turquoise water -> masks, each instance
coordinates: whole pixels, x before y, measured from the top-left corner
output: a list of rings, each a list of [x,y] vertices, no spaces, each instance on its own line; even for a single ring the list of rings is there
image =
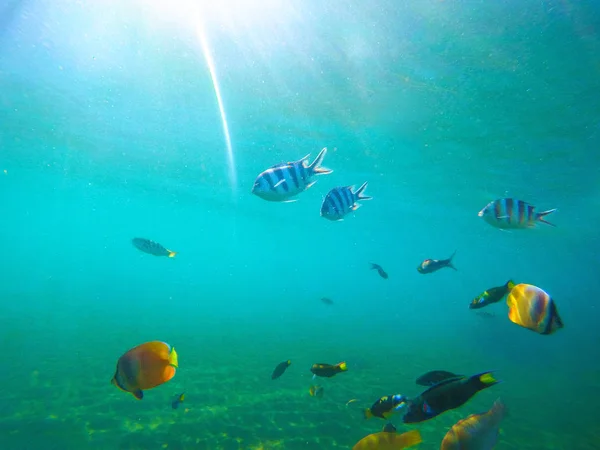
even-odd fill
[[[287,1],[174,2],[6,1],[0,3],[0,297],[0,340],[6,353],[0,377],[0,449],[303,449],[350,448],[364,436],[381,430],[384,421],[363,419],[362,410],[384,394],[420,394],[415,378],[432,369],[471,374],[491,370],[504,382],[478,394],[463,407],[416,426],[403,426],[400,416],[393,419],[400,433],[417,427],[424,437],[420,449],[438,449],[446,430],[464,416],[487,410],[499,396],[509,408],[496,449],[598,449],[600,440],[597,410],[600,369],[598,324],[600,185],[600,10],[594,1]],[[509,279],[542,287],[553,296],[566,328],[542,337],[509,322],[504,302],[486,307],[487,317],[467,309],[472,297]],[[165,340],[178,350],[180,367],[174,379],[136,399],[109,384],[118,358],[127,350],[149,340]],[[323,146],[329,149],[323,165],[335,171],[322,177],[294,203],[271,203],[249,194],[256,175],[274,164],[316,154]],[[557,227],[539,226],[533,230],[503,232],[484,223],[476,214],[491,200],[505,196],[523,199],[542,209],[560,208],[550,219]],[[322,199],[332,187],[366,182],[373,199],[342,222],[330,222],[318,216]],[[320,382],[326,390],[322,400],[308,396],[313,362],[348,362],[348,372]],[[139,253],[129,241],[136,236],[152,239],[179,253],[173,259]],[[456,268],[422,276],[415,269],[424,258],[446,259],[456,249]],[[272,368],[287,358],[293,362],[282,378],[270,381]],[[186,391],[186,400],[177,411],[169,407],[174,395]],[[390,274],[386,281],[368,268],[375,261]],[[215,83],[222,97],[222,115],[215,94]],[[228,149],[223,123],[231,136]]]

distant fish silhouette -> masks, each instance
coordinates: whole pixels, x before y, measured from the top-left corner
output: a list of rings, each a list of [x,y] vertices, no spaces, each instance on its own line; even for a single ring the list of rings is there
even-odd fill
[[[326,297],[322,297],[324,298],[321,298],[321,302],[328,305],[332,305],[335,303],[332,300]]]
[[[132,241],[133,246],[143,252],[156,256],[166,256],[170,258],[174,257],[176,254],[176,252],[167,249],[159,243],[143,238],[133,238]]]
[[[185,397],[184,393],[180,393],[182,394],[177,395],[173,401],[172,401],[171,405],[173,409],[177,409],[179,405],[179,404],[183,402]]]
[[[387,279],[388,279],[388,275],[380,265],[375,263],[371,263],[371,269],[375,269],[382,278]]]

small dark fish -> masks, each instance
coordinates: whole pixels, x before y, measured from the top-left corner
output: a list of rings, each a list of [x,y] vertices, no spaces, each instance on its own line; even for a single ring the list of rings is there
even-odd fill
[[[335,365],[321,363],[317,363],[312,366],[310,370],[314,375],[313,379],[315,376],[330,378],[334,376],[339,373],[347,371],[347,367],[346,362],[341,362]]]
[[[344,216],[352,211],[356,211],[362,204],[356,203],[360,200],[369,200],[373,197],[363,195],[368,183],[366,181],[354,192],[354,186],[337,187],[330,190],[323,202],[321,208],[321,216],[332,221],[339,221],[343,220]]]
[[[371,269],[375,269],[382,278],[387,279],[388,279],[388,275],[383,269],[381,266],[375,263],[371,263]]]
[[[314,397],[318,398],[322,398],[324,393],[324,388],[320,386],[316,385],[312,385],[309,389],[309,394]]]
[[[433,386],[443,381],[453,378],[460,378],[465,376],[463,375],[458,375],[451,372],[440,370],[436,370],[425,373],[416,380],[416,384],[423,386]]]
[[[436,271],[445,267],[451,268],[457,270],[453,264],[452,265],[452,260],[456,253],[456,250],[449,259],[442,260],[426,259],[416,268],[420,273],[425,274],[432,273]]]
[[[379,399],[369,408],[364,410],[364,417],[369,420],[372,417],[376,417],[384,419],[387,419],[407,405],[407,399],[405,396],[396,394],[397,395],[391,395],[385,396]]]
[[[384,432],[391,433],[395,433],[397,430],[397,428],[390,422],[385,425],[384,426],[382,431]]]
[[[151,240],[143,238],[133,238],[132,243],[136,248],[143,252],[157,256],[166,256],[170,258],[174,257],[176,254],[176,252],[167,249],[160,244]]]
[[[485,291],[477,297],[473,299],[469,306],[470,309],[477,309],[482,308],[490,304],[499,302],[511,291],[515,284],[511,279],[504,284],[506,285],[491,288]]]
[[[321,298],[321,302],[328,305],[332,305],[335,303],[332,300],[326,297],[322,297],[324,298]]]
[[[555,225],[545,220],[545,216],[549,215],[557,210],[556,208],[540,212],[535,212],[535,207],[521,200],[510,198],[501,198],[491,202],[482,209],[477,215],[482,218],[489,224],[497,228],[506,229],[521,229],[534,228],[537,222],[541,222],[554,227]]]
[[[173,401],[172,400],[172,404],[171,404],[173,409],[177,409],[180,403],[181,403],[184,401],[184,397],[185,397],[184,393],[180,393],[182,394],[177,395]]]
[[[271,376],[272,380],[276,379],[283,375],[283,374],[289,366],[291,364],[291,360],[287,360],[278,364],[275,368]]]
[[[407,411],[403,418],[403,423],[413,423],[422,422],[433,418],[449,410],[457,408],[464,404],[478,392],[490,387],[500,382],[492,376],[491,372],[485,372],[469,377],[452,378],[441,382],[431,387],[422,393],[416,398],[408,400],[408,404]]]

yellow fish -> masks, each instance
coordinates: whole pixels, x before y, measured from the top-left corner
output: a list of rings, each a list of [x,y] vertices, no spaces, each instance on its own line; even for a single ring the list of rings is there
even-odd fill
[[[324,388],[320,386],[316,385],[312,385],[309,389],[309,394],[314,397],[321,398],[323,397],[324,392]]]
[[[509,309],[508,316],[511,321],[516,324],[534,331],[541,334],[551,334],[564,326],[553,300],[546,292],[535,286],[527,284],[518,284],[512,289],[507,298],[507,304]]]
[[[178,356],[174,348],[165,342],[155,341],[151,341],[140,345],[128,351],[120,357],[117,363],[116,371],[111,381],[114,385],[123,391],[131,393],[137,399],[141,400],[143,397],[143,390],[151,389],[168,381],[174,377],[178,363]]]
[[[479,414],[473,414],[455,424],[448,432],[443,439],[440,450],[493,450],[498,440],[500,423],[506,414],[506,406],[498,399],[489,411]]]
[[[408,432],[400,434],[393,432],[381,432],[372,434],[365,437],[355,444],[352,450],[399,450],[412,447],[423,442],[419,430],[412,430]]]

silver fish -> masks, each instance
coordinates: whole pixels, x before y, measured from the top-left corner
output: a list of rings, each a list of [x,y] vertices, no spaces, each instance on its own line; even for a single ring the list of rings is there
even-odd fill
[[[556,226],[543,218],[558,209],[552,209],[540,212],[535,212],[535,207],[521,200],[510,198],[501,198],[491,202],[482,209],[477,215],[482,218],[489,224],[495,227],[503,229],[523,229],[535,227],[536,222],[542,222],[552,226]]]
[[[356,211],[361,205],[356,201],[361,200],[369,200],[373,198],[363,194],[367,186],[367,181],[354,192],[353,190],[354,186],[336,187],[329,191],[322,204],[321,209],[321,216],[329,220],[336,221],[342,220],[345,215],[352,211]]]
[[[292,202],[297,200],[291,198],[306,190],[313,185],[316,181],[312,180],[315,175],[330,174],[332,170],[320,166],[327,151],[324,147],[314,160],[312,164],[307,164],[309,154],[299,160],[291,162],[277,164],[259,174],[255,181],[251,192],[264,200],[278,202]]]

